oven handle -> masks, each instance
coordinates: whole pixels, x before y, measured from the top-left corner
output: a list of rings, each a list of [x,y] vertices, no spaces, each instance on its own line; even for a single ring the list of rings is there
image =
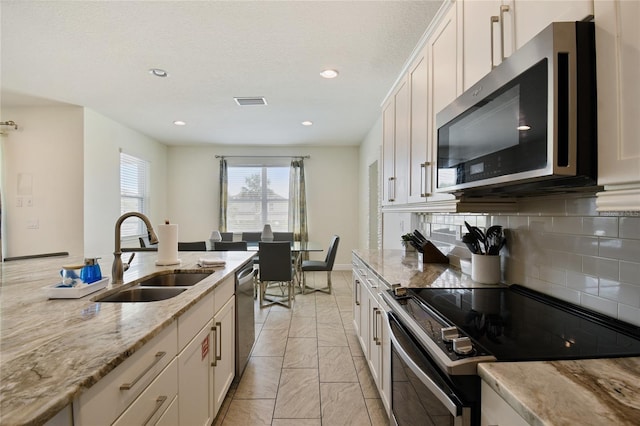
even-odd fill
[[[442,391],[433,380],[420,369],[404,350],[395,336],[392,328],[390,328],[390,338],[392,345],[397,351],[397,353],[403,361],[419,379],[448,410],[452,415],[456,417],[460,415],[462,411],[462,407],[452,401],[445,392]],[[398,323],[391,315],[389,320]]]

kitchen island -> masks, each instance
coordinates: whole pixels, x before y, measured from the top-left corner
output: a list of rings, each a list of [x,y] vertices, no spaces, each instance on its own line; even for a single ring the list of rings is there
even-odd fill
[[[526,423],[539,426],[546,425],[637,425],[640,418],[640,356],[626,358],[523,362],[498,362],[478,364],[478,373],[490,390],[498,395],[509,409]],[[401,250],[354,250],[354,270],[358,269],[358,263],[364,263],[383,285],[399,284],[405,287],[465,288],[478,286],[467,276],[462,274],[457,268],[444,264],[422,264],[415,254],[407,254]],[[508,421],[493,421],[487,424],[516,424]]]
[[[161,301],[142,303],[99,303],[92,300],[112,291],[111,284],[105,289],[78,299],[47,299],[43,287],[60,282],[59,269],[64,264],[82,264],[82,257],[62,257],[2,262],[0,322],[0,425],[43,424],[150,341],[249,261],[254,254],[245,252],[180,252],[181,264],[172,266],[156,266],[157,253],[137,253],[129,269],[124,275],[125,287],[142,277],[161,271],[184,270],[198,270],[212,273],[209,277],[175,297]],[[225,266],[214,268],[200,268],[197,264],[199,257],[225,260]],[[101,262],[103,275],[109,276],[112,256],[106,254]]]

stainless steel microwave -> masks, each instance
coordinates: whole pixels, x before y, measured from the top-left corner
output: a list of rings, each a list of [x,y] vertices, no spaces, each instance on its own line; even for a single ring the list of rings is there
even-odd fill
[[[466,91],[451,104],[437,114],[437,191],[481,195],[488,193],[525,194],[552,191],[566,191],[581,187],[590,187],[596,184],[597,154],[595,59],[595,32],[593,22],[558,22],[550,25]]]

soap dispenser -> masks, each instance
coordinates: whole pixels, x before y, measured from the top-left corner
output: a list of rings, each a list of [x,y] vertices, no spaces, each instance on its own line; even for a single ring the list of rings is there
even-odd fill
[[[84,283],[89,284],[98,281],[102,279],[101,270],[97,260],[100,258],[84,258],[84,265],[80,272],[80,278]]]

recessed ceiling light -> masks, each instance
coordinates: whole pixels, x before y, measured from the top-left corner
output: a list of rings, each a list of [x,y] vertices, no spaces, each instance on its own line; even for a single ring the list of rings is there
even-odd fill
[[[320,74],[323,78],[330,79],[337,77],[339,73],[338,72],[337,70],[331,69],[325,69],[327,70],[323,70]]]
[[[527,125],[521,125],[517,127],[517,130],[522,131],[526,131],[531,129],[531,127]]]
[[[313,125],[313,122],[311,121],[306,120],[308,121],[303,121],[301,124],[304,126],[309,126]]]
[[[177,120],[173,122],[175,124],[173,125],[180,126],[185,126],[186,124],[186,122],[181,120]]]
[[[149,69],[149,73],[157,77],[167,77],[168,75],[168,73],[164,70],[157,68],[151,68],[153,69]]]

